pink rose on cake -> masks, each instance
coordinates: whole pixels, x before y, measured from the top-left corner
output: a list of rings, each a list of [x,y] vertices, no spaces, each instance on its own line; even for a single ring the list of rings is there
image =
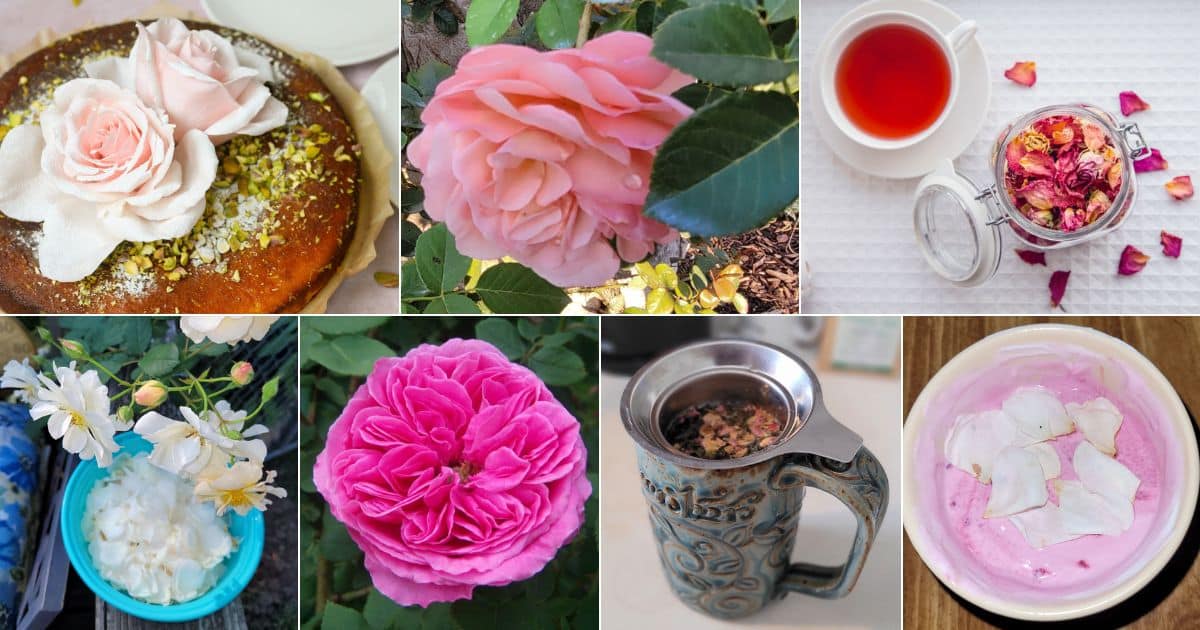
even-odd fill
[[[147,27],[138,24],[138,36],[129,57],[104,59],[87,65],[88,76],[110,80],[135,91],[148,106],[165,111],[174,127],[177,139],[192,129],[203,131],[218,145],[237,135],[260,135],[285,124],[288,114],[286,106],[271,94],[265,83],[274,80],[274,72],[268,60],[260,54],[235,46],[227,39],[211,31],[190,29],[178,19],[164,17]]]
[[[652,252],[656,243],[666,243],[677,237],[675,230],[642,214],[654,156],[666,136],[693,111],[670,94],[693,80],[651,57],[652,39],[637,33],[613,32],[587,42],[582,48],[541,52],[523,46],[495,45],[476,48],[461,59],[454,75],[442,82],[423,112],[424,131],[410,144],[408,156],[422,172],[426,211],[433,219],[445,222],[463,253],[482,260],[511,256],[559,286],[593,286],[613,278],[622,260],[637,262]]]
[[[218,163],[213,145],[201,131],[190,131],[176,139],[165,115],[143,104],[137,95],[109,81],[77,78],[58,87],[51,103],[40,116],[40,126],[27,124],[11,129],[0,145],[0,211],[15,220],[43,222],[38,254],[41,274],[57,281],[77,281],[92,273],[122,241],[151,241],[185,236],[205,210],[205,195],[215,178]]]

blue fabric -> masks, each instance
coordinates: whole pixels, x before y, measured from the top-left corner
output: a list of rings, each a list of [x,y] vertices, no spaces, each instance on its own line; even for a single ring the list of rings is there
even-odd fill
[[[0,402],[0,628],[15,628],[20,597],[25,585],[26,575],[26,552],[32,508],[31,497],[37,490],[38,448],[27,434],[25,428],[30,419],[28,406]]]

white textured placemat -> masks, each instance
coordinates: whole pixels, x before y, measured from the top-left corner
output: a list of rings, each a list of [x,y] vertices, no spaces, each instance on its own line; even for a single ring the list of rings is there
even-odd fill
[[[1191,174],[1200,186],[1200,18],[1200,3],[1188,0],[1086,0],[984,2],[949,0],[943,3],[966,19],[976,19],[993,76],[993,95],[987,122],[968,150],[955,161],[958,169],[980,183],[988,177],[988,154],[1002,125],[1042,105],[1089,101],[1120,116],[1117,94],[1127,89],[1137,92],[1153,109],[1133,114],[1150,146],[1160,149],[1170,164],[1169,170],[1138,175],[1139,197],[1129,218],[1119,230],[1097,241],[1047,255],[1048,267],[1028,266],[1011,253],[1019,242],[1005,227],[1004,258],[997,276],[979,288],[958,288],[937,276],[924,262],[913,238],[911,197],[918,180],[892,181],[861,175],[836,158],[815,129],[808,98],[802,99],[802,255],[812,268],[814,281],[801,306],[805,313],[853,312],[924,313],[995,312],[1050,312],[1047,283],[1052,270],[1069,269],[1072,274],[1062,306],[1071,313],[1177,313],[1200,312],[1200,197],[1180,203],[1169,197],[1162,185],[1176,175]],[[806,91],[815,53],[828,29],[856,2],[827,0],[802,1],[802,75]],[[1131,243],[1153,258],[1143,271],[1133,277],[1119,277],[1115,270],[1124,245]],[[1017,86],[1002,75],[1017,60],[1036,60],[1038,79],[1033,89]],[[1160,229],[1183,237],[1183,253],[1179,260],[1164,257],[1159,242]]]

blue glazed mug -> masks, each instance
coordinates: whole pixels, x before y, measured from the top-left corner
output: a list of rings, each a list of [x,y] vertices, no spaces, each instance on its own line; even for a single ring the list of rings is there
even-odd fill
[[[836,422],[824,407],[816,376],[802,360],[779,348],[757,342],[720,339],[683,346],[644,365],[627,384],[621,400],[622,423],[636,443],[643,495],[647,502],[661,564],[674,592],[690,607],[718,618],[738,618],[754,613],[773,600],[794,591],[822,598],[841,598],[850,592],[858,578],[888,504],[887,475],[857,434]],[[679,411],[693,404],[731,399],[748,401],[770,408],[783,420],[781,437],[773,446],[737,459],[713,460],[691,457],[674,448],[663,435],[662,425]],[[838,497],[857,516],[858,528],[847,562],[837,567],[790,562],[805,491],[810,486]]]

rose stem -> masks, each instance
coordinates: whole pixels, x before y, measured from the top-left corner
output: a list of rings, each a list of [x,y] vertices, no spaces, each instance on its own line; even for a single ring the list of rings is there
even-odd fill
[[[591,15],[591,3],[585,1],[578,27],[578,32],[576,42],[576,47],[581,47],[586,43],[590,29]]]

